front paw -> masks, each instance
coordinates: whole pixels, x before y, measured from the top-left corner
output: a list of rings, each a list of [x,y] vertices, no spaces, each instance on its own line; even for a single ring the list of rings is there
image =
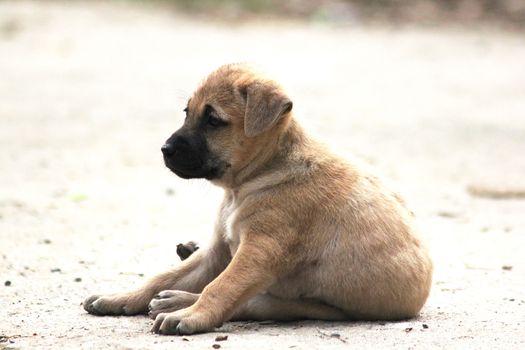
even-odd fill
[[[95,315],[133,315],[145,312],[146,307],[142,301],[127,294],[122,294],[120,295],[112,295],[108,296],[94,295],[87,298],[83,303],[84,309],[89,313]]]
[[[168,313],[176,311],[187,308],[191,306],[198,300],[199,294],[195,294],[183,291],[171,290],[167,290],[161,292],[151,300],[148,306],[149,311],[149,315],[152,319],[156,319],[157,315],[161,313]]]
[[[169,313],[161,313],[156,317],[152,332],[165,335],[186,335],[211,331],[217,326],[210,315],[199,312],[192,312],[191,308],[189,308]]]

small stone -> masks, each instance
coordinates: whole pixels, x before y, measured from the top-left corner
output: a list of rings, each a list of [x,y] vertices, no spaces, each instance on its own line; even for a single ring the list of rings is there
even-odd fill
[[[215,341],[219,342],[220,341],[226,341],[228,339],[228,335],[218,335],[215,339]]]
[[[73,280],[76,282],[81,282],[82,280],[82,278],[78,277]]]
[[[12,281],[6,280],[4,284],[6,286],[11,286],[12,283],[10,282]]]
[[[49,271],[52,273],[61,272],[61,269],[59,268],[53,268]]]
[[[407,329],[406,327],[404,331],[407,333],[411,332],[413,329],[412,327],[408,327]]]
[[[213,343],[212,348],[217,349],[221,348],[221,345],[219,344],[214,344]]]
[[[340,338],[340,334],[338,333],[333,333],[329,336],[336,338]]]
[[[426,324],[422,324],[423,329],[427,329],[430,327]]]
[[[45,244],[50,244],[53,242],[49,239],[44,239],[43,242]]]
[[[501,268],[503,269],[501,270],[510,271],[513,269],[513,266],[508,265],[503,265]]]

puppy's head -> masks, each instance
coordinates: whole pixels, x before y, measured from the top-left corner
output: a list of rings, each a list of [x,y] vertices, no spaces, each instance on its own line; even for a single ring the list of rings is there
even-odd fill
[[[165,163],[168,168],[182,178],[205,178],[211,180],[218,180],[234,173],[245,166],[267,147],[271,147],[290,118],[292,103],[278,84],[265,78],[247,65],[233,64],[223,66],[208,76],[190,99],[185,110],[186,118],[181,128],[171,135],[162,148]]]

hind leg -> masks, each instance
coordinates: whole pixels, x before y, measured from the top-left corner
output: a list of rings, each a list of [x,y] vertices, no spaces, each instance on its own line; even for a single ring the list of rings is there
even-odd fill
[[[348,320],[349,318],[342,310],[315,300],[300,299],[296,300],[291,300],[283,299],[267,294],[258,294],[236,310],[230,319],[231,321],[246,320],[256,320],[260,321],[265,320],[287,321],[308,319],[317,320],[328,320],[333,321]]]
[[[142,287],[130,292],[120,293],[109,295],[94,295],[86,299],[83,304],[84,309],[92,314],[99,315],[131,315],[148,312],[148,304],[160,291],[174,289],[192,292],[199,292],[218,275],[219,275],[228,264],[231,259],[229,248],[223,240],[220,232],[218,232],[213,243],[209,249],[199,249],[175,268],[169,271],[156,276],[147,282]]]
[[[346,320],[350,318],[339,309],[317,301],[309,300],[290,300],[282,299],[266,294],[258,294],[243,305],[239,307],[229,319],[230,321],[251,320],[268,320],[285,321],[309,319],[322,320]],[[182,291],[168,290],[159,293],[149,304],[149,316],[154,320],[159,313],[167,313],[176,311],[192,306],[198,299],[200,294],[191,293]]]

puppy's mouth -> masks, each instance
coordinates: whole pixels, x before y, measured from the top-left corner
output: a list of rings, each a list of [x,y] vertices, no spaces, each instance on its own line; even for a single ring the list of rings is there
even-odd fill
[[[213,164],[198,162],[191,164],[187,164],[183,165],[174,163],[173,160],[168,157],[164,156],[164,160],[166,167],[172,171],[176,175],[184,179],[203,178],[209,180],[214,180],[219,178],[223,175],[225,170],[229,165]]]

